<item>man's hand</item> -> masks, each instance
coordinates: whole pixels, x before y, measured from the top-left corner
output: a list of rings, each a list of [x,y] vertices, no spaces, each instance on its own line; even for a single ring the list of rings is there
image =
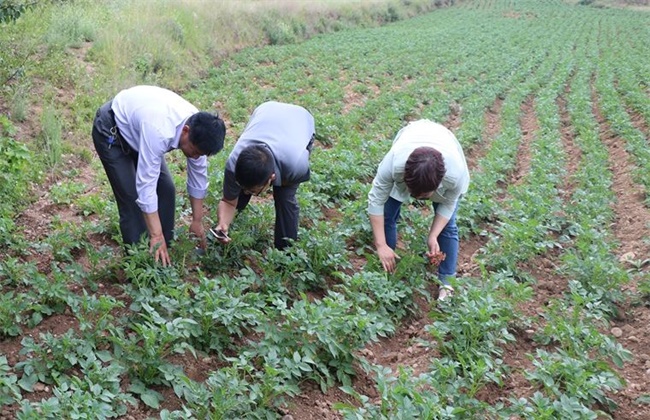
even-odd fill
[[[156,262],[160,261],[165,266],[170,265],[170,260],[164,236],[162,232],[161,224],[158,212],[157,211],[152,213],[143,213],[144,218],[149,232],[150,240],[150,252],[154,254],[155,260]]]
[[[206,249],[207,245],[206,234],[201,220],[193,220],[190,225],[189,229],[190,233],[196,236],[199,240],[199,247],[202,249]]]
[[[232,239],[228,236],[228,230],[229,226],[225,224],[218,224],[216,228],[214,230],[216,239],[221,243],[224,244],[230,243]]]
[[[399,257],[388,245],[384,245],[377,248],[377,253],[385,271],[392,273],[395,271],[396,265],[396,261]]]
[[[163,266],[167,266],[171,264],[170,258],[168,252],[167,246],[163,235],[159,234],[150,237],[150,252],[154,253],[154,257],[156,262],[160,261]]]
[[[216,237],[221,244],[226,244],[232,241],[228,236],[229,225],[233,222],[238,202],[238,197],[233,200],[227,200],[224,196],[220,201],[218,207],[218,224],[214,229],[217,234]],[[218,235],[220,230],[225,236]]]

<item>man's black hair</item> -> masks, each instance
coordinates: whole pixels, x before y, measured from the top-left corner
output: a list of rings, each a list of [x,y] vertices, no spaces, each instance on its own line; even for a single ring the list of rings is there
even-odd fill
[[[190,128],[189,135],[190,142],[196,146],[203,155],[211,156],[217,153],[223,149],[226,130],[224,122],[219,116],[206,112],[199,112],[194,114],[188,119],[186,124]]]
[[[261,186],[268,182],[275,169],[275,165],[273,155],[266,145],[251,145],[242,150],[237,159],[235,167],[235,180],[243,189],[249,189]]]

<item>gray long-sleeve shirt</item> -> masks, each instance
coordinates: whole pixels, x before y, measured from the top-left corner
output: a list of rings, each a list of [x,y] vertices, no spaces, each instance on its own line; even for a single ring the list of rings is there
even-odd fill
[[[410,123],[397,133],[390,150],[385,156],[379,166],[368,196],[368,211],[370,215],[384,215],[384,205],[390,196],[399,202],[407,202],[410,198],[410,194],[404,180],[404,167],[409,156],[417,147],[431,147],[441,152],[445,165],[445,174],[440,185],[431,198],[435,202],[442,204],[438,206],[437,213],[446,218],[450,218],[455,208],[460,195],[466,193],[470,182],[470,177],[462,147],[452,132],[443,126],[429,120],[419,120]]]
[[[297,105],[271,101],[260,104],[253,112],[243,132],[239,138],[226,163],[223,189],[225,198],[231,200],[239,196],[241,189],[235,182],[234,172],[237,159],[242,150],[250,145],[265,144],[270,149],[274,157],[275,169],[275,178],[273,185],[277,186],[298,184],[307,181],[310,175],[309,166],[309,158],[310,152],[307,147],[310,143],[315,132],[315,125],[313,116],[304,108]]]
[[[158,200],[156,190],[161,167],[165,153],[178,148],[182,129],[189,117],[199,110],[174,92],[159,87],[142,85],[123,90],[113,98],[112,107],[116,123],[122,137],[139,154],[136,175],[137,204],[144,213],[152,213],[158,210]],[[187,158],[187,191],[191,197],[203,199],[207,192],[207,159],[205,155],[195,159]]]

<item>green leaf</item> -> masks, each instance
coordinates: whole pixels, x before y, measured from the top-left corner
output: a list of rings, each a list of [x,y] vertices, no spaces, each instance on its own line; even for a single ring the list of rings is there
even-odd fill
[[[29,375],[24,374],[20,380],[18,381],[18,385],[24,390],[29,392],[33,392],[33,385],[37,382],[38,378],[37,374],[34,373]]]
[[[112,360],[113,358],[112,354],[108,351],[98,351],[97,350],[96,355],[102,362],[107,362]]]
[[[141,398],[144,403],[148,406],[155,409],[159,409],[159,404],[163,399],[162,395],[155,391],[151,390],[147,390],[141,394]]]
[[[641,404],[645,404],[650,405],[650,395],[646,394],[639,397],[635,400],[636,403]]]

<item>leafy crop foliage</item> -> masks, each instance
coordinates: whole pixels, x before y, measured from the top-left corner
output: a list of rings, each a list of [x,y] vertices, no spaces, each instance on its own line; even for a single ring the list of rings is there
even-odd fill
[[[56,218],[49,223],[47,238],[30,239],[19,234],[11,214],[26,201],[32,152],[16,140],[14,123],[0,116],[0,193],[4,199],[0,205],[0,339],[21,349],[13,358],[0,355],[0,404],[19,418],[108,418],[128,415],[137,403],[164,419],[215,418],[277,418],[296,403],[308,385],[327,392],[338,386],[350,396],[335,408],[347,419],[442,418],[605,418],[616,413],[616,392],[626,385],[618,371],[634,356],[607,332],[627,297],[623,285],[638,280],[636,301],[648,305],[648,266],[642,258],[631,271],[616,258],[613,175],[600,127],[609,124],[631,155],[636,183],[647,191],[647,153],[641,140],[648,123],[647,101],[648,45],[637,40],[648,34],[648,16],[621,10],[596,10],[557,1],[472,1],[384,27],[348,30],[295,43],[308,35],[302,22],[277,19],[271,13],[262,29],[274,46],[244,49],[222,60],[184,94],[192,103],[218,104],[231,124],[225,150],[210,160],[211,190],[205,201],[211,221],[215,221],[224,162],[252,109],[267,99],[301,104],[314,113],[318,135],[311,158],[312,177],[297,192],[301,210],[299,240],[283,251],[273,250],[274,207],[266,197],[256,198],[236,218],[229,233],[233,240],[228,246],[211,242],[203,255],[199,255],[185,225],[179,222],[170,268],[154,263],[145,242],[122,248],[109,186],[101,185],[90,193],[72,168],[48,190],[54,206],[74,208],[81,223]],[[404,123],[425,117],[450,125],[470,157],[472,184],[458,211],[461,247],[474,245],[474,258],[451,281],[456,290],[453,300],[435,303],[436,270],[422,257],[433,213],[428,203],[416,201],[403,205],[396,273],[384,273],[374,253],[365,202],[376,167]],[[404,345],[426,349],[429,359],[414,368],[374,364],[367,347],[402,331],[409,317],[429,311],[430,324]],[[132,63],[144,82],[159,82],[173,62],[160,59],[164,54],[138,51]],[[71,39],[50,38],[51,55],[94,35],[70,8],[62,25],[69,25]],[[182,13],[161,25],[179,44],[192,45],[193,31]],[[182,158],[170,159],[179,193],[177,214],[187,221]],[[375,381],[376,395],[365,395],[354,385],[360,372]],[[56,140],[42,159],[58,166],[60,157]],[[399,20],[399,9],[381,9],[381,20]],[[52,390],[45,399],[32,392],[43,384]],[[61,127],[52,119],[45,126],[57,133]],[[65,319],[71,328],[50,328]],[[172,398],[174,409],[162,402]]]
[[[33,156],[25,145],[14,138],[15,132],[15,128],[11,122],[5,117],[0,115],[0,195],[4,198],[0,204],[0,216],[3,221],[0,225],[0,242],[7,242],[9,237],[4,237],[9,234],[8,227],[4,227],[4,219],[11,214],[11,211],[15,205],[22,202],[23,195],[27,190],[29,178],[28,173],[26,170]]]

